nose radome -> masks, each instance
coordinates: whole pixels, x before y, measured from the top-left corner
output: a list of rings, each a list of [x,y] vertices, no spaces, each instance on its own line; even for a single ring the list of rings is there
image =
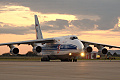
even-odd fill
[[[77,49],[81,51],[82,51],[84,47],[83,44],[79,43],[78,45],[77,43]]]
[[[82,51],[84,47],[83,43],[79,40],[76,40],[75,43],[77,47],[78,50]]]

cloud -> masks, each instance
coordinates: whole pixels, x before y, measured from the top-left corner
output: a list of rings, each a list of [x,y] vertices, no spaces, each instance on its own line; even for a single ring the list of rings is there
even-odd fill
[[[86,1],[82,0],[59,0],[61,1],[57,0],[49,0],[51,1],[47,0],[25,0],[27,1],[23,0],[2,0],[0,1],[8,3],[12,3],[17,4],[15,3],[28,7],[32,8],[31,9],[31,10],[40,12],[45,13],[54,13],[69,14],[78,14],[89,15],[87,14],[91,15],[100,14],[98,15],[103,15],[108,13],[111,14],[110,12],[115,13],[117,13],[114,11],[120,12],[119,9],[118,11],[120,1],[116,0],[112,1],[114,0],[90,0]],[[102,14],[103,13],[105,14]]]
[[[79,28],[79,30],[94,30],[96,22],[96,21],[91,20],[87,19],[82,19],[84,20],[75,20],[71,21],[71,24]]]
[[[41,25],[41,29],[44,30],[65,30],[72,31],[73,29],[73,28],[77,30],[75,31],[78,31],[85,30],[83,31],[88,30],[93,30],[97,29],[96,25],[96,21],[87,19],[79,20],[74,20],[70,21],[66,20],[56,19],[56,21],[47,21],[42,23]]]
[[[113,29],[109,29],[112,31],[116,31],[120,32],[120,26],[119,28],[118,24],[116,24]]]
[[[95,16],[93,15],[97,16],[96,15],[100,17],[100,19],[97,24],[99,26],[98,29],[103,30],[107,30],[113,28],[116,23],[117,19],[120,15],[118,14],[120,14],[120,10],[118,10],[120,6],[120,1],[118,0],[91,0],[86,1],[82,0],[59,0],[61,1],[57,0],[50,0],[52,1],[46,0],[34,0],[36,1],[27,2],[27,1],[24,3],[20,3],[25,6],[30,7],[31,10],[40,12],[45,13],[54,13],[65,14],[80,15],[90,15]]]
[[[20,35],[29,34],[33,34],[31,33],[35,34],[35,26],[34,25],[28,26],[12,26],[12,25],[1,22],[0,23],[0,34],[15,34]],[[66,27],[69,27],[69,22],[66,20],[57,19],[56,21],[45,21],[44,23],[40,24],[41,26],[42,31],[43,31],[47,32],[45,31],[50,32],[57,32],[54,30],[58,30],[59,31],[63,29],[66,29]],[[52,31],[53,30],[55,31]]]
[[[44,22],[41,28],[43,30],[61,30],[66,28],[64,27],[69,27],[69,24],[67,20],[56,19],[56,21],[50,21]]]
[[[120,27],[116,28],[111,31],[116,31],[120,32]]]
[[[34,15],[37,14],[39,18],[40,22],[51,21],[56,21],[56,19],[71,20],[77,20],[76,16],[72,15],[64,14],[54,14],[56,13],[52,14],[43,14],[39,12],[35,12],[31,11],[29,7],[26,7],[18,5],[4,5],[6,6],[1,6],[0,9],[0,19],[1,17],[0,22],[6,23],[10,25],[19,26],[19,27],[22,26],[29,26],[33,24],[34,24]]]
[[[78,21],[72,21],[74,25],[78,25],[79,24],[77,22],[81,22],[79,23],[80,25],[78,26],[84,26],[85,27],[80,29],[84,29],[87,28],[89,29],[94,28],[94,24],[99,26],[97,28],[97,29],[102,30],[106,30],[113,29],[115,24],[117,23],[117,19],[120,15],[119,16],[120,12],[119,8],[120,6],[120,1],[118,0],[90,0],[86,1],[82,0],[52,0],[24,0],[26,1],[22,0],[2,0],[0,1],[5,3],[3,4],[7,3],[5,4],[10,4],[10,3],[19,5],[27,7],[29,7],[31,11],[37,12],[44,13],[48,15],[49,14],[67,14],[77,16],[75,17],[79,20]],[[56,29],[49,25],[46,25],[46,29],[48,26],[49,28]],[[58,23],[54,24],[54,25],[58,26],[60,24]],[[63,26],[60,28],[64,28]],[[79,21],[80,20],[82,20],[84,21]],[[83,16],[78,16],[81,15]],[[75,23],[77,23],[77,24],[74,24]],[[55,22],[55,19],[54,20]],[[90,20],[87,20],[88,19]],[[94,22],[95,21],[97,22]],[[83,22],[83,25],[82,24]]]
[[[29,34],[36,33],[32,30],[32,26],[34,29],[34,26],[33,25],[26,27],[20,26],[22,27],[14,27],[7,25],[3,25],[5,26],[0,26],[0,34],[15,34],[20,35]]]

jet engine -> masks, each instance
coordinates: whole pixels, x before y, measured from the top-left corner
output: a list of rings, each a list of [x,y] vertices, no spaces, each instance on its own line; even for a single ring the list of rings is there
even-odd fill
[[[10,53],[14,55],[17,55],[19,53],[19,49],[15,47],[14,47],[10,49]]]
[[[34,46],[33,48],[33,52],[38,53],[40,53],[42,50],[41,46]]]
[[[89,52],[89,53],[93,51],[91,50],[93,50],[91,46],[87,46],[86,48],[85,46],[85,52]]]
[[[103,48],[98,51],[104,54],[107,54],[108,50],[105,48]]]

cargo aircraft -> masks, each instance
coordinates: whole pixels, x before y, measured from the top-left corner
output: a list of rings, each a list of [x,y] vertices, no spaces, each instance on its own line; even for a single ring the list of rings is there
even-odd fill
[[[19,53],[19,49],[13,45],[27,44],[32,46],[33,48],[33,52],[37,54],[41,54],[42,56],[41,61],[48,61],[52,60],[59,59],[62,61],[75,62],[77,62],[77,57],[81,55],[80,54],[84,52],[88,52],[88,53],[92,52],[92,47],[88,45],[94,45],[94,47],[97,47],[99,53],[107,54],[108,50],[105,48],[103,47],[116,48],[120,48],[120,47],[109,45],[97,43],[81,40],[79,40],[77,36],[73,35],[59,37],[49,38],[44,39],[42,33],[41,28],[40,30],[40,26],[37,15],[35,15],[35,21],[36,37],[38,39],[34,40],[23,41],[15,42],[5,43],[1,43],[0,46],[5,45],[9,46],[10,50],[10,53],[14,55],[20,54]]]

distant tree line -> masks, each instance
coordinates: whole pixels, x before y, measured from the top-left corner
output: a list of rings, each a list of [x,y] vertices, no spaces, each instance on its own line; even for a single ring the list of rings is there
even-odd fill
[[[4,53],[0,56],[39,56],[31,51],[29,51],[25,54],[21,54],[13,55],[9,53]]]

